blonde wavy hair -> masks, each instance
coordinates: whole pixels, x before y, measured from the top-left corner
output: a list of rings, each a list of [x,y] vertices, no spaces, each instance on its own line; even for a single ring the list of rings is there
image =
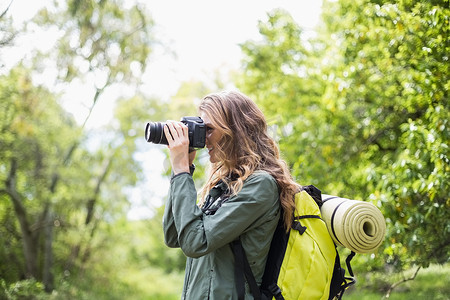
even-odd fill
[[[211,164],[210,175],[200,193],[201,207],[208,192],[212,188],[221,180],[225,182],[229,189],[231,195],[235,195],[242,189],[244,181],[253,173],[259,169],[267,172],[275,178],[279,189],[280,203],[283,209],[284,224],[286,229],[291,229],[293,214],[295,208],[294,195],[301,187],[293,180],[285,161],[281,159],[278,147],[275,142],[268,134],[266,121],[263,113],[252,100],[242,93],[234,91],[210,94],[204,97],[199,107],[199,112],[206,114],[211,121],[214,129],[219,131],[222,136],[215,149],[217,158],[217,162]]]

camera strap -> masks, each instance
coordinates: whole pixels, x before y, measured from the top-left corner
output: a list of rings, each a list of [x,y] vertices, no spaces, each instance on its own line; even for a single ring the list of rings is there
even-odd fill
[[[228,189],[225,183],[221,179],[210,191],[208,195],[206,197],[205,202],[201,208],[203,212],[207,215],[214,215],[216,212],[222,205],[224,203],[229,199],[229,194]]]

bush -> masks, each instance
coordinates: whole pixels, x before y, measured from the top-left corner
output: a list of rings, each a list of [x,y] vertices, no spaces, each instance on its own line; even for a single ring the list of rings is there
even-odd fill
[[[46,295],[43,284],[33,279],[18,281],[9,285],[2,279],[0,281],[1,288],[0,293],[0,299],[15,300],[34,300],[45,299]]]
[[[450,287],[448,284],[448,279],[450,276],[450,263],[443,265],[432,265],[425,269],[421,269],[413,280],[405,281],[392,290],[389,299],[394,300],[408,299],[423,300],[431,299],[440,300],[450,300]],[[386,274],[386,272],[372,272],[364,274],[357,274],[357,281],[356,285],[347,291],[344,298],[350,300],[379,300],[384,296],[391,285],[404,279],[411,278],[416,270],[416,268],[412,268],[402,273],[396,273]]]

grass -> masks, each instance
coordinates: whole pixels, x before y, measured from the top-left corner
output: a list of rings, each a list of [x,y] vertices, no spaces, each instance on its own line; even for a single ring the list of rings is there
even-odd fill
[[[149,300],[179,300],[182,290],[184,275],[181,273],[176,273],[168,274],[158,269],[152,268],[140,270],[122,269],[116,274],[109,274],[109,277],[103,276],[94,276],[87,274],[75,278],[59,280],[57,287],[52,293],[48,294],[44,292],[43,284],[34,280],[24,280],[8,285],[0,277],[0,299],[11,300],[53,300],[66,299],[89,300],[93,299],[100,300],[119,300],[126,299]]]
[[[31,280],[18,282],[9,286],[0,280],[0,298],[10,300],[21,299],[40,300],[73,299],[86,300],[90,299],[103,300],[127,299],[150,300],[180,300],[184,277],[183,273],[165,273],[161,270],[150,267],[138,270],[134,268],[117,270],[117,274],[109,274],[110,277],[93,277],[82,276],[77,280],[73,280],[60,282],[57,289],[50,295],[45,293],[41,284]],[[406,299],[423,300],[450,300],[450,264],[442,266],[433,265],[426,269],[421,269],[415,279],[398,285],[391,293],[389,300],[402,300]],[[389,275],[377,273],[358,274],[356,285],[352,287],[345,293],[343,298],[347,300],[377,300],[384,299],[385,292],[390,285],[414,274],[415,268],[402,275],[396,274]]]
[[[442,266],[438,265],[433,265],[426,269],[421,269],[415,279],[398,285],[390,294],[389,300],[404,300],[408,299],[421,300],[450,300],[450,264]],[[132,273],[127,276],[127,280],[131,286],[135,287],[135,292],[139,291],[133,299],[153,300],[180,299],[181,292],[183,284],[183,274],[165,274],[161,271],[151,269],[147,269],[137,273]],[[388,285],[406,278],[410,278],[414,273],[416,269],[411,269],[402,274],[395,274],[387,276],[384,274],[373,274],[359,275],[366,280],[359,280],[353,288],[344,294],[344,299],[349,300],[378,300],[383,299],[386,289]]]
[[[168,274],[158,269],[149,268],[140,271],[139,273],[134,272],[127,275],[126,280],[130,286],[133,286],[135,295],[131,299],[154,300],[179,300],[181,297],[182,288],[183,286],[184,274],[180,273],[172,273]]]

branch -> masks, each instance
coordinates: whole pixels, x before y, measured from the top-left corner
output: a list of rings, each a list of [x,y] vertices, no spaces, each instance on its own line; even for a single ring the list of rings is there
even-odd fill
[[[408,278],[404,278],[401,280],[391,285],[386,293],[386,294],[383,298],[383,299],[387,299],[391,296],[390,295],[394,288],[395,288],[399,285],[408,281],[414,280],[416,277],[418,273],[421,268],[421,266],[420,265],[412,276]]]
[[[94,108],[100,95],[102,94],[104,89],[109,85],[109,77],[108,80],[104,87],[100,88],[97,88],[95,96],[94,95],[93,101],[89,109],[88,115],[86,117],[82,125],[82,130],[84,129],[86,124],[89,119]],[[73,144],[65,156],[63,162],[62,162],[64,166],[68,165],[71,159],[73,154],[80,144],[80,140],[76,140]],[[60,179],[60,173],[56,170],[52,175],[50,189],[51,193],[53,194]]]
[[[87,225],[91,222],[93,215],[94,211],[94,207],[100,193],[100,189],[108,174],[112,164],[115,152],[108,160],[105,164],[103,168],[103,171],[101,175],[98,179],[97,182],[94,192],[94,194],[87,204],[87,215],[85,221],[85,225]]]
[[[6,14],[10,7],[13,1],[14,0],[11,0],[7,7],[6,8],[0,15],[0,19]]]
[[[94,96],[93,101],[91,105],[88,110],[88,113],[85,118],[81,127],[83,129],[85,128],[86,124],[90,118],[90,117],[99,97],[103,91],[103,89],[101,89],[97,88]]]
[[[12,32],[8,33],[9,35],[2,40],[0,42],[0,46],[4,47],[5,46],[9,45],[14,39],[16,37],[15,33],[10,33]]]
[[[393,151],[397,149],[398,148],[392,147],[386,147],[382,145],[381,144],[379,140],[381,137],[385,135],[388,131],[393,130],[398,126],[396,124],[395,126],[383,128],[374,134],[370,136],[366,139],[365,145],[369,145],[374,144],[378,146],[381,151]]]
[[[106,82],[103,87],[98,88],[97,86],[96,91],[96,92],[93,98],[93,100],[91,105],[89,108],[88,114],[87,114],[81,127],[83,129],[85,128],[86,124],[90,118],[90,117],[95,106],[99,98],[103,93],[106,88],[112,83],[111,76],[111,72],[109,72]]]

